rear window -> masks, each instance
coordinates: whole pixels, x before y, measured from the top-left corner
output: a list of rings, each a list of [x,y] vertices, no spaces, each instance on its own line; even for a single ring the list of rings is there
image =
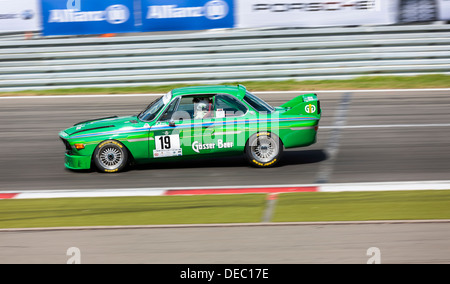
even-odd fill
[[[274,110],[274,108],[267,103],[265,101],[249,92],[246,92],[246,94],[244,98],[245,103],[246,102],[256,110],[259,112],[267,112],[272,113]]]
[[[216,102],[216,116],[218,115],[217,114],[222,112],[225,117],[240,116],[244,115],[247,111],[247,107],[241,102],[232,96],[220,94],[216,96],[215,104]]]

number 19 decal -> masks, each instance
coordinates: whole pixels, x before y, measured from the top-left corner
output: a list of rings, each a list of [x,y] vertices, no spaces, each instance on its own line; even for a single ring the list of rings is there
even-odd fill
[[[159,136],[159,139],[158,139],[160,143],[160,148],[158,149],[170,149],[171,147],[171,140],[170,136]]]
[[[182,156],[182,150],[180,147],[180,139],[178,134],[176,135],[170,135],[156,136],[155,139],[155,150],[153,150],[154,158],[163,157],[178,156]]]

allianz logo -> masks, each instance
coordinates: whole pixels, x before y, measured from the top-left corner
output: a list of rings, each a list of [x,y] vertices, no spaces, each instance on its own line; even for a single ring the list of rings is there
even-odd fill
[[[58,9],[50,10],[50,13],[48,23],[61,23],[84,22],[97,22],[106,21],[111,24],[121,24],[127,22],[130,16],[130,11],[126,6],[118,4],[109,6],[103,11],[80,11],[77,6],[72,9]]]
[[[223,18],[227,16],[229,11],[228,5],[225,1],[219,0],[214,0],[207,2],[204,6],[196,7],[179,7],[176,5],[158,5],[148,6],[148,9],[146,19],[161,19],[182,18],[207,17],[207,19],[214,20],[218,20]]]

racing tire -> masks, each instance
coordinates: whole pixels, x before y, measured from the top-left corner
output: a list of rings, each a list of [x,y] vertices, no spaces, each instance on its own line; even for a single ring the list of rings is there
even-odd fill
[[[267,132],[261,132],[253,135],[249,138],[245,147],[245,154],[246,158],[250,164],[255,167],[271,167],[276,165],[279,161],[283,152],[284,147],[282,142],[277,135]]]
[[[99,144],[95,149],[93,157],[94,163],[98,170],[105,173],[113,173],[122,171],[128,164],[128,151],[125,146],[121,143],[115,140],[106,140]]]

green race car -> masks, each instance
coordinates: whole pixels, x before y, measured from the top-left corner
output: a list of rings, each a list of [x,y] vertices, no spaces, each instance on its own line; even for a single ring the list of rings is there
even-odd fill
[[[242,85],[236,86],[210,86],[188,87],[175,89],[154,101],[138,115],[123,117],[110,117],[80,122],[58,134],[66,146],[65,166],[70,169],[89,169],[94,166],[100,171],[110,173],[119,172],[132,163],[136,164],[162,160],[196,159],[200,157],[244,154],[251,165],[258,167],[268,167],[278,163],[285,148],[301,147],[310,145],[316,142],[318,127],[321,116],[320,102],[315,94],[300,95],[278,107],[271,106],[250,92]]]

